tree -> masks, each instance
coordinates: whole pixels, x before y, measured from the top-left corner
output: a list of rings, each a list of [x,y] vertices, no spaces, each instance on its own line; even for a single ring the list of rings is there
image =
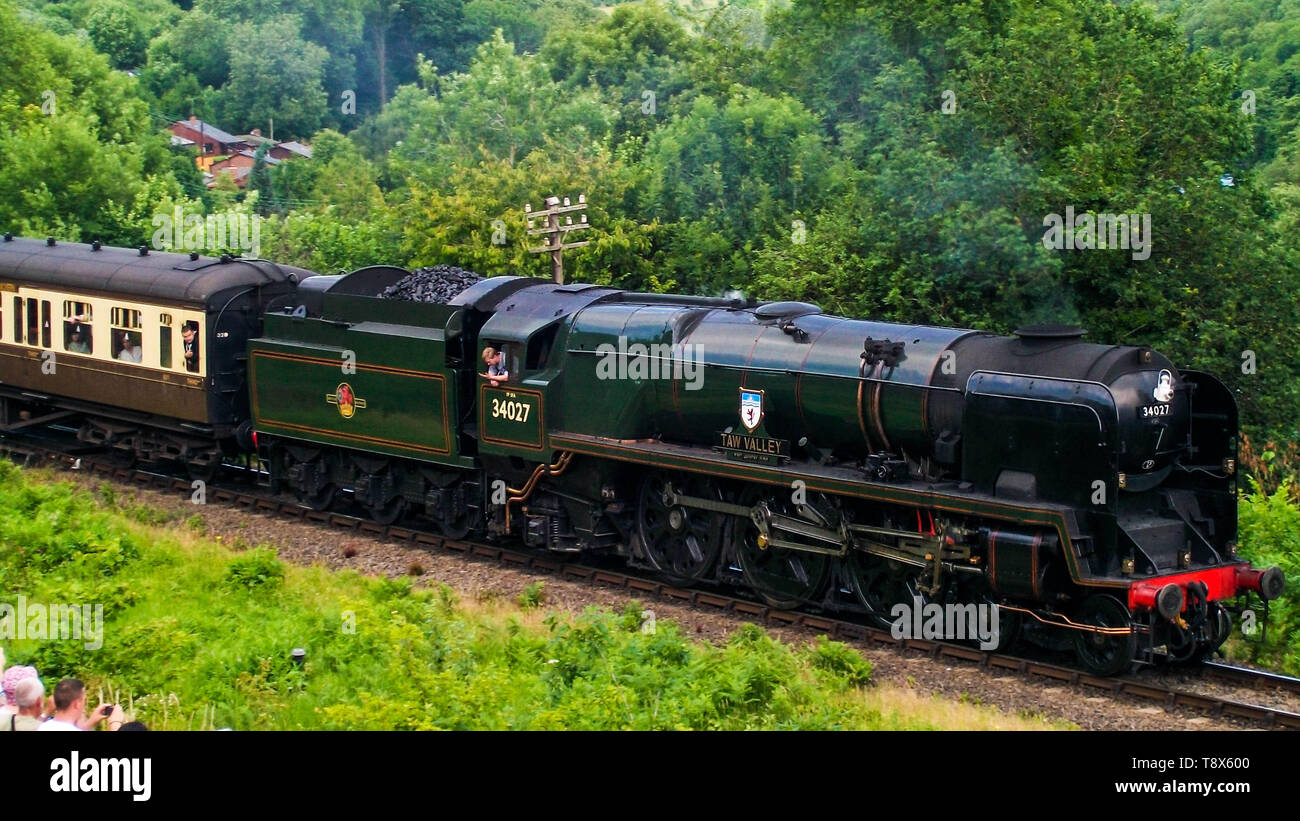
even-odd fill
[[[182,197],[172,170],[173,159],[164,139],[153,132],[144,103],[138,98],[135,80],[110,69],[106,58],[72,37],[53,35],[20,18],[7,0],[0,0],[0,158],[0,224],[18,233],[92,239],[134,245],[141,242],[152,212]]]
[[[117,2],[104,2],[96,6],[87,19],[87,28],[91,41],[99,51],[109,56],[114,66],[121,69],[135,68],[145,63],[148,40],[137,15],[124,4]]]
[[[518,56],[499,30],[490,41],[481,44],[467,72],[438,78],[435,68],[427,62],[421,65],[421,77],[426,88],[439,88],[438,97],[417,102],[414,91],[405,97],[403,105],[413,114],[409,131],[393,154],[403,173],[432,181],[449,173],[454,166],[476,163],[481,159],[500,159],[512,167],[548,138],[566,144],[589,145],[599,143],[608,133],[616,114],[588,92],[566,90],[551,79],[546,63],[536,56]]]
[[[553,78],[570,88],[587,88],[601,95],[606,102],[620,109],[615,138],[643,137],[676,114],[686,111],[694,97],[702,91],[698,77],[692,75],[692,65],[702,58],[702,40],[690,37],[677,20],[658,4],[617,6],[607,19],[594,26],[555,28],[548,36],[540,54],[551,68]]]
[[[528,253],[526,248],[540,244],[539,238],[526,236],[525,202],[540,207],[545,196],[566,192],[587,194],[590,228],[582,234],[592,244],[565,253],[565,266],[569,280],[593,282],[640,290],[663,290],[666,279],[655,252],[662,226],[629,217],[639,175],[604,149],[588,150],[548,141],[514,164],[503,158],[484,159],[481,163],[454,167],[446,184],[433,187],[419,180],[413,181],[410,194],[397,209],[402,227],[402,256],[411,265],[450,263],[470,268],[483,275],[518,274],[550,277],[550,257]]]
[[[280,134],[304,136],[319,129],[326,116],[326,96],[323,85],[323,71],[328,54],[324,48],[304,40],[300,35],[300,19],[294,15],[284,15],[259,24],[239,23],[232,28],[230,39],[230,79],[221,92],[221,110],[227,127],[246,129],[276,120]]]
[[[697,98],[688,112],[653,133],[644,155],[649,179],[646,198],[652,216],[675,226],[669,234],[679,235],[688,223],[698,223],[689,234],[673,238],[679,250],[668,258],[681,260],[682,268],[672,267],[674,278],[711,293],[736,287],[749,275],[749,251],[773,237],[787,237],[795,220],[816,210],[830,182],[831,157],[823,143],[816,118],[792,98],[770,96],[752,89],[736,89],[732,97],[720,102],[708,97]],[[695,242],[704,242],[709,253],[690,253]],[[700,235],[702,229],[722,242],[711,241]]]

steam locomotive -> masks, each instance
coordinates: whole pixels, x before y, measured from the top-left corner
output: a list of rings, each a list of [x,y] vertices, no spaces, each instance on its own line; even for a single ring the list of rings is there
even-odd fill
[[[482,280],[443,305],[379,298],[410,272],[382,265],[330,277],[266,263],[6,238],[0,246],[0,291],[12,291],[12,317],[0,313],[0,422],[8,430],[67,415],[81,421],[84,437],[133,458],[172,458],[202,472],[218,454],[256,450],[268,466],[273,486],[320,510],[349,499],[382,523],[420,515],[450,537],[514,538],[554,553],[613,553],[681,584],[747,587],[772,606],[857,611],[890,625],[899,604],[996,605],[1003,647],[1022,630],[1071,645],[1085,669],[1110,676],[1137,662],[1196,661],[1221,646],[1242,606],[1280,596],[1284,581],[1278,568],[1256,569],[1236,556],[1236,405],[1225,386],[1208,374],[1181,369],[1150,347],[1088,344],[1078,328],[1039,325],[1005,337],[969,330],[889,324],[828,316],[813,304],[634,293],[597,285],[560,285],[518,276]],[[112,355],[124,319],[142,322],[142,362],[67,353],[50,329],[44,294],[73,321],[78,301],[91,302],[96,348]],[[203,371],[191,371],[168,329],[189,315],[202,327]],[[38,368],[49,350],[83,368],[76,379],[55,383]],[[187,413],[169,399],[180,386],[208,397]],[[139,380],[126,395],[97,385],[124,374]],[[501,353],[503,373],[484,373],[483,349]]]

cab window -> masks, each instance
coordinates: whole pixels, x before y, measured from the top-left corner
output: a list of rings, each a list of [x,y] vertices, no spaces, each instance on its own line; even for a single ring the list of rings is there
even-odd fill
[[[526,371],[535,371],[544,370],[547,366],[552,348],[558,332],[559,328],[558,323],[537,333],[529,340],[526,355]]]

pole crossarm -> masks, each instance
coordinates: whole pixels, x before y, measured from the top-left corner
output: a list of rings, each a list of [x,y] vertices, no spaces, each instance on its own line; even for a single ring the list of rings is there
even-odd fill
[[[591,241],[564,242],[564,238],[569,232],[581,230],[590,227],[586,220],[586,215],[582,214],[579,222],[574,223],[571,217],[565,217],[566,224],[560,225],[560,215],[584,211],[588,204],[584,195],[580,195],[577,203],[571,204],[567,198],[562,201],[553,195],[545,200],[547,209],[534,212],[527,203],[524,208],[528,227],[525,234],[532,236],[545,236],[549,239],[547,245],[527,248],[528,253],[551,253],[554,282],[561,285],[564,281],[562,253],[565,249],[587,246]],[[545,227],[534,227],[535,221],[543,218]]]

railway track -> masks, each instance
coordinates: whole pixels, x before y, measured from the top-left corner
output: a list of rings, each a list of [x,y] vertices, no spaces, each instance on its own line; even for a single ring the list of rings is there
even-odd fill
[[[802,629],[836,639],[870,645],[885,645],[926,655],[933,659],[965,662],[990,671],[1006,671],[1152,702],[1169,710],[1183,708],[1203,711],[1214,717],[1238,718],[1276,729],[1300,729],[1300,713],[1178,689],[1132,676],[1105,677],[1049,662],[930,639],[895,638],[888,630],[828,615],[777,609],[753,600],[709,590],[684,589],[635,572],[595,567],[539,554],[466,539],[455,539],[399,524],[387,525],[342,512],[311,510],[294,501],[273,497],[263,489],[208,485],[207,500],[266,515],[297,520],[463,556],[466,560],[494,561],[503,566],[555,575],[560,578],[624,590],[637,595],[735,615],[764,625]],[[136,486],[191,495],[191,482],[171,476],[99,461],[89,454],[70,453],[40,442],[0,440],[0,451],[27,466],[54,464]],[[1300,678],[1209,661],[1201,667],[1204,675],[1238,686],[1300,693]]]

